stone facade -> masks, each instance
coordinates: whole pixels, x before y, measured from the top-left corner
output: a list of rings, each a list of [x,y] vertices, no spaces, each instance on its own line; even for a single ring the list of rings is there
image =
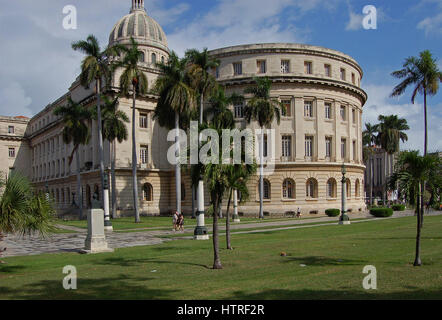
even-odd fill
[[[253,84],[253,76],[268,76],[273,81],[271,95],[287,104],[289,111],[281,118],[281,124],[273,123],[271,127],[275,130],[275,172],[266,178],[266,197],[263,209],[271,215],[282,215],[300,207],[304,213],[323,213],[326,208],[340,208],[341,167],[344,162],[347,168],[348,207],[354,211],[364,209],[364,166],[362,160],[362,109],[367,97],[360,84],[363,74],[359,65],[351,57],[333,50],[312,46],[282,43],[246,45],[213,50],[209,53],[221,61],[219,69],[213,71],[219,83],[225,86],[228,93],[235,92],[242,93],[245,88]],[[63,126],[60,119],[53,115],[53,109],[66,103],[68,97],[88,107],[94,108],[96,104],[93,83],[88,90],[83,88],[77,79],[66,94],[45,108],[31,119],[6,118],[1,129],[1,145],[4,155],[8,146],[19,148],[16,159],[0,159],[1,168],[6,171],[13,167],[29,176],[37,190],[44,191],[47,187],[60,214],[75,213],[73,202],[79,198],[76,194],[76,161],[69,162],[73,146],[63,144],[62,135]],[[166,140],[168,131],[151,118],[158,98],[150,93],[137,99],[135,118],[138,162],[138,185],[140,213],[151,215],[167,214],[175,209],[175,189],[174,168],[167,162],[167,151],[172,144]],[[167,61],[169,52],[166,36],[159,25],[144,12],[143,1],[135,1],[131,13],[120,20],[111,32],[110,44],[118,43],[127,44],[132,35],[139,44],[145,56],[140,64],[147,76],[151,89],[159,73],[154,62]],[[131,166],[132,152],[132,99],[122,97],[119,101],[119,108],[127,114],[131,122],[127,124],[129,135],[128,140],[113,146],[104,140],[104,162],[107,173],[110,169],[110,152],[116,152],[116,179],[117,213],[121,215],[133,214]],[[83,200],[85,210],[91,207],[92,193],[100,189],[97,123],[91,119],[88,124],[92,135],[89,145],[79,147]],[[250,180],[250,199],[239,206],[239,212],[245,215],[257,215],[259,205],[258,176]],[[192,189],[187,171],[183,169],[182,183],[183,189],[183,211],[189,215],[192,210]],[[232,106],[238,127],[256,129],[257,124],[245,124],[240,106]],[[10,123],[16,123],[21,132],[18,138],[2,132]],[[117,79],[122,70],[117,70],[111,87],[106,93],[112,97],[119,91]],[[206,206],[209,201],[206,189]]]

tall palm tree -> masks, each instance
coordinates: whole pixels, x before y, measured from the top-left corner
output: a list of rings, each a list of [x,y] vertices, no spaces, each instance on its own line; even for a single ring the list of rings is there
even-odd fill
[[[0,243],[7,233],[19,233],[23,235],[38,232],[44,237],[54,230],[54,214],[55,212],[46,196],[41,193],[35,194],[30,182],[27,178],[18,172],[14,172],[9,175],[7,179],[0,178],[0,186],[2,189],[2,193],[0,197]],[[2,252],[7,249],[0,246],[0,257]]]
[[[407,123],[406,119],[398,118],[398,115],[383,116],[385,115],[379,115],[378,119],[380,122],[378,126],[378,133],[377,140],[378,144],[382,146],[386,153],[385,158],[385,164],[384,169],[386,180],[388,179],[387,166],[388,168],[388,159],[398,152],[400,145],[400,141],[404,142],[408,140],[408,135],[403,131],[409,130],[409,127]],[[387,181],[385,181],[384,188],[384,206],[385,204],[387,188]]]
[[[405,194],[411,195],[412,194],[416,196],[417,212],[417,225],[416,248],[416,252],[414,266],[421,266],[422,263],[420,255],[421,247],[421,234],[423,218],[423,211],[420,205],[421,195],[420,196],[421,186],[424,182],[429,180],[431,174],[440,169],[441,163],[439,157],[431,155],[420,156],[418,151],[407,151],[402,153],[401,153],[397,162],[395,173],[390,180],[390,186],[398,185],[402,192]]]
[[[215,77],[209,73],[209,70],[219,67],[219,60],[212,58],[209,54],[207,48],[204,48],[202,52],[196,49],[190,49],[185,52],[185,57],[190,64],[189,71],[192,80],[191,82],[192,86],[196,91],[198,93],[200,102],[199,119],[200,126],[202,125],[204,117],[203,118],[204,108],[204,100],[205,96],[209,95],[215,91],[217,87],[217,83]],[[201,177],[196,187],[192,185],[192,189],[197,195],[197,204],[201,202],[198,200],[200,192],[197,191],[197,188],[205,188]],[[204,207],[196,209],[199,211],[204,211]],[[192,211],[192,216],[194,216],[194,211]],[[200,220],[198,220],[198,228]],[[203,190],[201,193],[204,194]]]
[[[403,94],[409,86],[415,85],[412,95],[411,100],[413,104],[414,104],[417,93],[424,95],[424,118],[425,132],[424,155],[427,155],[428,140],[427,131],[428,133],[427,124],[427,95],[433,96],[438,92],[439,86],[439,82],[442,82],[442,73],[439,69],[436,61],[429,50],[424,50],[419,55],[419,57],[410,57],[406,59],[403,65],[403,69],[393,72],[392,76],[399,79],[404,79],[401,83],[396,86],[391,94],[392,97],[399,96]]]
[[[111,149],[110,147],[111,171],[112,197],[112,217],[116,219],[116,190],[115,167],[116,156],[115,152],[116,148],[116,140],[120,143],[128,139],[128,132],[126,124],[130,122],[129,118],[124,111],[118,110],[119,98],[118,96],[112,100],[103,95],[104,105],[102,109],[103,129],[103,138],[110,142]]]
[[[113,69],[122,68],[124,69],[120,77],[120,89],[122,94],[129,96],[131,90],[133,103],[132,112],[132,168],[133,190],[133,196],[135,216],[135,223],[141,223],[140,219],[138,199],[137,170],[138,159],[136,149],[137,149],[136,136],[136,101],[137,95],[143,95],[147,93],[148,85],[148,81],[146,76],[138,64],[143,54],[138,48],[138,43],[131,37],[130,42],[131,42],[129,47],[124,47],[123,52],[123,57],[114,64]]]
[[[91,117],[91,112],[79,104],[74,102],[71,97],[67,97],[67,105],[56,107],[53,113],[57,116],[61,116],[64,124],[62,135],[63,141],[66,145],[73,144],[73,148],[70,156],[69,157],[69,165],[71,165],[74,153],[76,154],[77,184],[77,189],[79,213],[79,218],[82,219],[83,209],[83,200],[81,186],[80,158],[78,149],[80,145],[86,145],[89,143],[90,135],[89,129],[85,122],[85,121]]]
[[[374,181],[373,168],[374,164],[373,163],[373,158],[372,160],[371,156],[373,153],[373,148],[376,142],[376,136],[378,132],[378,125],[373,125],[369,123],[364,124],[366,128],[363,132],[363,143],[365,147],[364,150],[365,150],[364,154],[366,154],[367,158],[367,159],[370,163],[370,197],[370,205],[373,205],[373,179]]]
[[[98,132],[99,154],[99,160],[100,174],[102,189],[101,187],[102,194],[101,198],[104,202],[104,163],[102,129],[102,126],[100,98],[103,79],[108,86],[112,75],[111,68],[110,59],[119,55],[122,50],[122,45],[117,45],[101,50],[98,40],[94,35],[89,35],[86,40],[79,41],[72,43],[72,48],[77,51],[78,50],[82,52],[86,55],[82,62],[81,68],[80,81],[84,87],[88,88],[91,83],[95,81],[95,89],[97,105],[97,122]]]
[[[285,107],[282,103],[275,99],[270,98],[270,90],[272,81],[266,77],[255,77],[254,80],[257,84],[255,86],[247,88],[245,91],[246,94],[252,94],[252,98],[248,101],[244,111],[247,122],[250,123],[252,120],[257,121],[261,129],[260,148],[259,152],[260,164],[260,182],[259,186],[260,200],[260,207],[259,218],[264,219],[263,208],[263,199],[264,187],[263,183],[264,167],[264,128],[270,126],[274,119],[276,118],[278,125],[280,122],[281,112],[285,113]]]
[[[176,210],[181,213],[181,154],[179,137],[180,121],[180,114],[187,120],[187,116],[195,107],[196,92],[190,85],[190,79],[188,71],[188,62],[186,58],[180,59],[173,51],[169,57],[167,63],[163,63],[157,64],[162,74],[156,80],[154,91],[159,97],[157,105],[154,114],[154,119],[158,119],[159,125],[170,129],[175,128],[175,144],[177,161],[175,165],[176,203]]]

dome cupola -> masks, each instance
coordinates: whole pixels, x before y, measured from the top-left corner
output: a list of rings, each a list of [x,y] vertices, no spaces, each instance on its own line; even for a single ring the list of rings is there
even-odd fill
[[[145,46],[154,47],[169,52],[166,35],[160,25],[152,18],[147,14],[144,8],[144,0],[132,0],[132,7],[130,13],[119,20],[115,25],[110,35],[109,42],[109,46],[119,43],[122,44],[129,44],[132,36],[140,46]]]

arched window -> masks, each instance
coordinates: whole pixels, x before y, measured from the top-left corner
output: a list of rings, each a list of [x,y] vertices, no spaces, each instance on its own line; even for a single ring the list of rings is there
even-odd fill
[[[151,58],[152,64],[156,64],[157,60],[157,57],[155,53],[152,53]]]
[[[337,196],[337,184],[335,179],[334,178],[330,178],[327,182],[327,198],[336,198]]]
[[[317,181],[313,178],[311,178],[307,180],[306,185],[306,197],[309,198],[316,198],[318,197],[317,186]]]
[[[145,62],[145,56],[144,52],[140,51],[139,62]]]
[[[350,179],[347,178],[346,181],[346,196],[347,198],[351,198],[351,184]]]
[[[355,197],[358,198],[360,197],[360,184],[359,179],[356,179],[355,186]]]
[[[291,179],[285,179],[283,183],[283,198],[286,199],[294,199],[296,198],[295,193],[295,184],[293,180]]]
[[[153,189],[151,184],[149,183],[145,183],[143,186],[143,197],[144,201],[148,201],[149,202],[153,201]]]
[[[161,63],[164,64],[165,62],[164,56],[162,56],[161,59]]]
[[[266,200],[270,200],[271,198],[271,186],[270,182],[266,179],[263,179],[263,199]],[[259,189],[260,183],[258,183],[258,197],[260,190]]]

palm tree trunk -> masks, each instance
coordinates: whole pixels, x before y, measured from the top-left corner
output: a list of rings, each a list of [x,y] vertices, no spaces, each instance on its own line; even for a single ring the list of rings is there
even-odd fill
[[[83,214],[83,201],[81,184],[81,180],[80,163],[79,149],[77,149],[76,154],[77,183],[77,202],[79,209],[79,218],[81,221]]]
[[[135,215],[135,223],[140,223],[139,209],[138,204],[138,196],[137,173],[137,156],[136,147],[137,149],[136,140],[136,125],[135,121],[136,117],[136,89],[134,85],[133,92],[133,104],[132,127],[132,163],[133,185],[133,196]]]
[[[219,251],[219,242],[218,221],[218,216],[217,212],[219,204],[219,196],[215,194],[212,195],[213,207],[213,240],[214,256],[214,260],[213,269],[222,269],[222,265],[220,260]]]
[[[428,155],[427,154],[428,148],[428,139],[427,118],[427,90],[425,86],[424,88],[424,117],[425,125],[424,123],[425,131],[425,135],[424,156]],[[426,181],[423,181],[422,185],[421,200],[421,223],[423,227],[424,214],[425,204],[425,195]]]
[[[374,175],[373,168],[374,170],[373,158],[370,158],[370,205],[373,206],[373,185]]]
[[[383,206],[386,207],[387,205],[387,194],[386,196],[387,190],[387,168],[388,158],[388,154],[385,150],[384,171],[384,184],[383,201]]]
[[[116,151],[116,144],[115,139],[111,144],[112,148],[111,155],[111,174],[112,194],[112,218],[115,219],[116,217],[116,182],[115,171]]]
[[[97,112],[98,132],[98,136],[99,158],[100,175],[101,183],[101,201],[103,209],[105,208],[104,201],[104,160],[103,143],[102,128],[101,105],[100,97],[101,91],[101,80],[97,79],[96,83],[97,101]],[[105,216],[109,214],[109,212],[104,212]]]
[[[180,155],[181,157],[180,150],[179,128],[179,113],[175,111],[175,131],[176,129],[175,144],[177,161],[175,169],[176,197],[176,209],[180,214],[181,212],[181,181],[180,160]]]
[[[228,203],[227,207],[226,218],[226,245],[228,250],[229,250],[233,249],[231,247],[230,226],[230,217],[229,212],[232,195],[232,191],[233,191],[231,188],[229,195]]]
[[[261,132],[260,151],[260,162],[261,160],[260,167],[260,183],[259,187],[260,199],[260,205],[259,218],[262,219],[264,218],[263,209],[263,196],[264,188],[263,184],[264,164],[264,152],[263,147],[264,149],[264,131],[262,126],[261,128]]]
[[[417,210],[417,227],[416,246],[416,254],[414,264],[414,266],[421,266],[422,264],[420,257],[420,244],[421,234],[422,224],[421,226],[422,221],[421,219],[422,217],[420,207],[420,196],[419,192],[420,184],[417,188],[417,202],[416,206]]]
[[[221,199],[219,206],[219,218],[222,219],[223,218],[222,207],[222,201]]]

